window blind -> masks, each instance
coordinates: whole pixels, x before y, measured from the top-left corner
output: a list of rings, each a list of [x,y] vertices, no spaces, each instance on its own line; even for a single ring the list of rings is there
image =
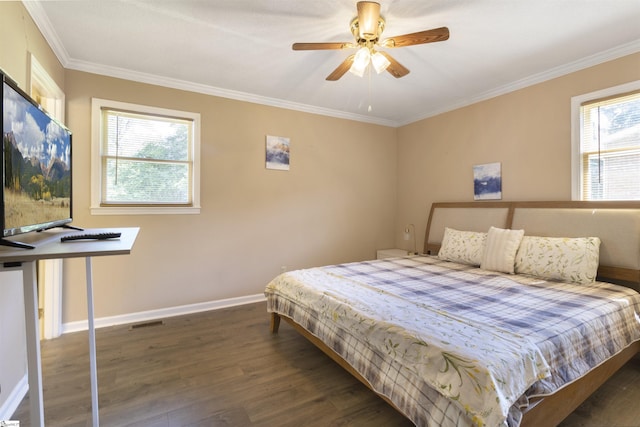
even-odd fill
[[[582,193],[583,200],[640,200],[640,90],[629,93],[585,102],[581,106],[581,129]]]
[[[103,174],[102,184],[103,204],[119,204],[152,205],[157,204],[188,205],[192,202],[191,195],[193,157],[190,149],[193,129],[193,120],[123,111],[103,108],[102,168]]]

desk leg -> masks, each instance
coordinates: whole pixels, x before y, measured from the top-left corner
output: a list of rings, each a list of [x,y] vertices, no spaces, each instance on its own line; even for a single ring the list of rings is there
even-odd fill
[[[86,277],[87,297],[88,319],[89,350],[90,352],[90,373],[91,385],[92,407],[92,418],[94,427],[99,427],[98,389],[96,351],[94,316],[93,289],[92,276],[92,266],[91,257],[86,257]]]
[[[44,407],[43,402],[42,379],[38,309],[38,302],[37,281],[35,261],[22,263],[23,285],[25,311],[26,339],[28,366],[29,398],[30,404],[30,417],[31,425],[44,427]]]

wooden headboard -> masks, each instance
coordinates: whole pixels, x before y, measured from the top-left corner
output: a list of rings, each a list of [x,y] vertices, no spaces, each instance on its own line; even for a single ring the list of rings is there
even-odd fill
[[[486,232],[492,226],[501,228],[524,229],[526,235],[552,237],[599,237],[601,241],[598,280],[630,282],[640,287],[640,201],[604,201],[600,202],[568,201],[501,202],[454,202],[434,203],[431,207],[425,235],[424,253],[437,254],[444,234],[444,228],[448,227],[460,230]]]

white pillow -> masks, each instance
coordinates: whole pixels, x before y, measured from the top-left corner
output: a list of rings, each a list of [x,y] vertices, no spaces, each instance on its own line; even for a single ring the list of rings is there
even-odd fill
[[[483,256],[481,266],[482,269],[513,274],[516,254],[524,234],[524,230],[514,230],[491,227],[488,232]]]
[[[570,238],[525,236],[522,241],[515,260],[515,273],[526,274],[546,279],[560,280],[566,282],[582,284],[592,283],[596,278],[599,261],[599,253],[600,239],[596,237]]]
[[[488,233],[468,231],[462,231],[451,228],[445,227],[444,237],[437,257],[443,260],[478,266],[481,264],[485,241]]]

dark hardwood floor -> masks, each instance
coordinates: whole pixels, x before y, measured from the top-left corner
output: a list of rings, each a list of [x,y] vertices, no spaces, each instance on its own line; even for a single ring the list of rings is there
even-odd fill
[[[410,422],[347,373],[285,323],[281,325],[279,334],[273,337],[269,331],[269,321],[264,302],[238,307],[165,319],[163,325],[134,328],[123,326],[98,329],[96,334],[98,367],[100,418],[101,426],[279,426],[411,426]],[[91,407],[87,333],[79,332],[42,342],[43,375],[46,425],[72,427],[91,426]],[[640,358],[636,357],[620,371],[563,423],[561,427],[640,426]],[[29,426],[29,408],[27,395],[12,418],[20,421],[22,426]]]

